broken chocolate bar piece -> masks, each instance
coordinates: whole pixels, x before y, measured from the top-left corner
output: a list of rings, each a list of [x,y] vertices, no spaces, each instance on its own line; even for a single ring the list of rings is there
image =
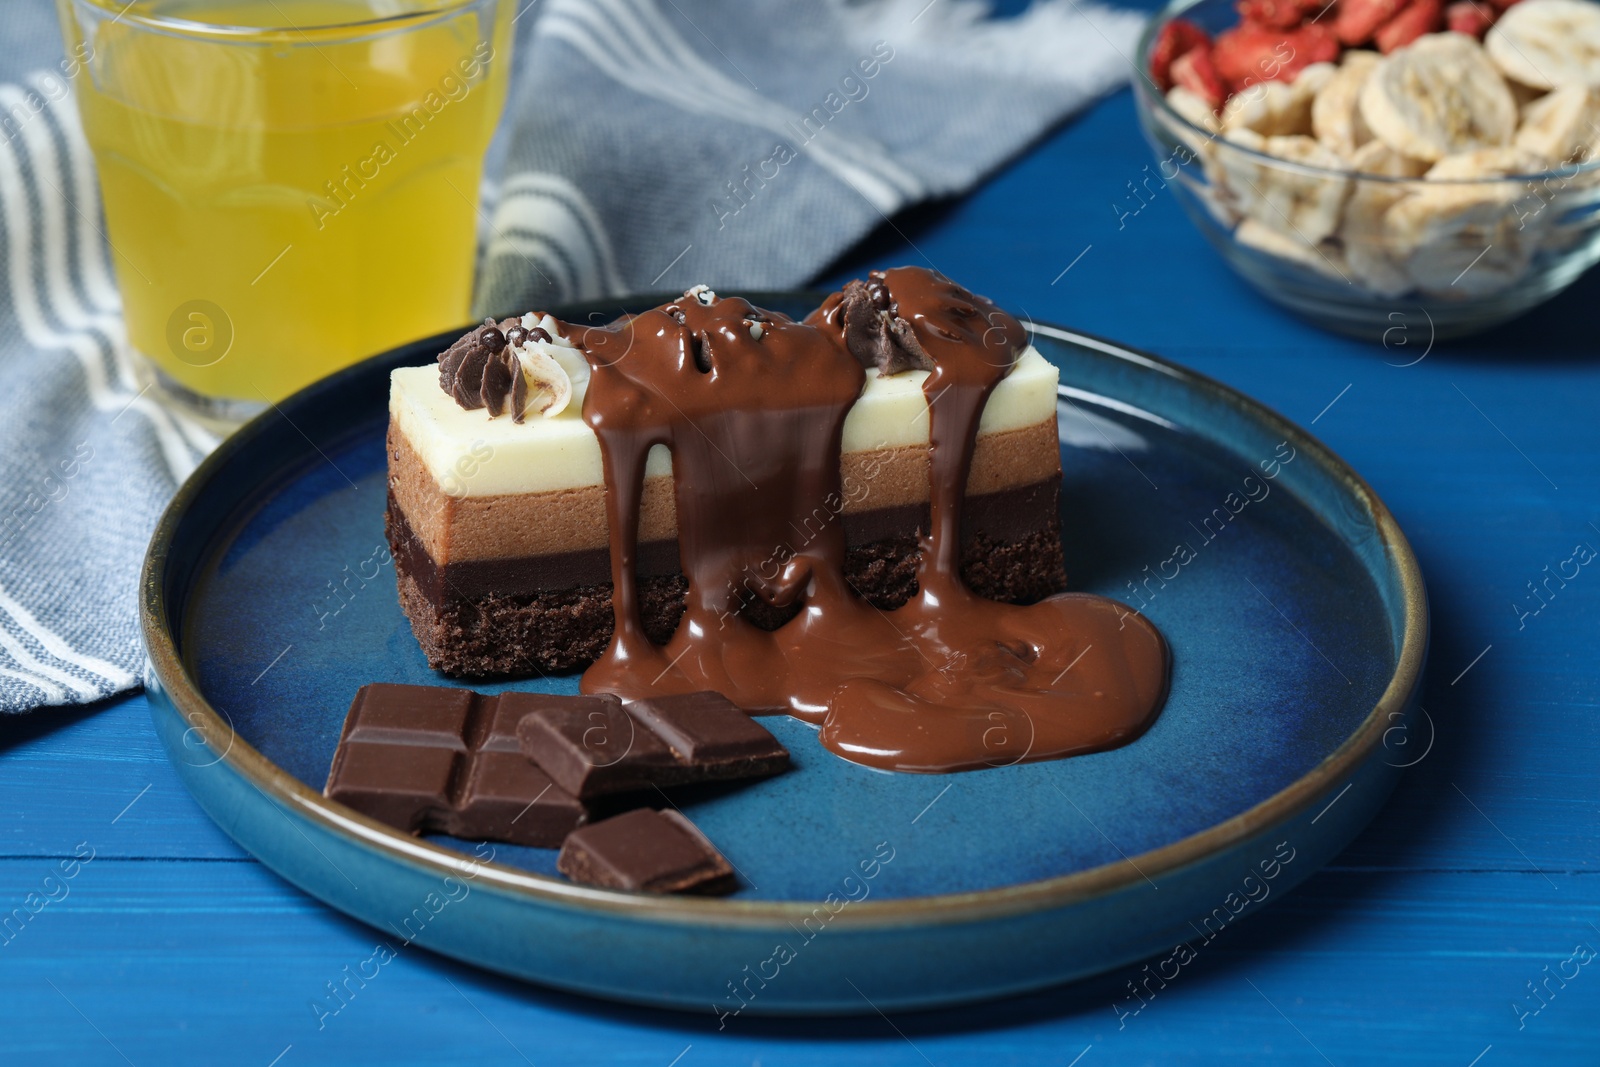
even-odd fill
[[[788,766],[789,754],[773,735],[719,692],[705,691],[686,694],[648,698],[625,705],[629,714],[652,730],[667,744],[679,761],[701,768],[708,779],[763,777],[780,772]]]
[[[578,829],[568,836],[557,861],[558,870],[573,881],[609,888],[666,893],[723,894],[735,888],[734,874],[729,864],[691,821],[675,810],[662,811],[639,809]]]
[[[537,847],[558,847],[568,833],[587,819],[585,807],[520,752],[515,725],[528,711],[524,693],[485,697],[466,690],[375,682],[361,688],[351,706],[324,792],[328,796],[382,822],[413,833],[436,832],[471,839],[490,839]]]
[[[697,693],[680,696],[653,698],[625,706],[613,696],[585,697],[586,705],[553,697],[524,717],[517,728],[523,754],[543,768],[562,788],[583,800],[605,795],[705,781],[768,776],[788,767],[789,754],[779,741],[718,693]]]
[[[665,743],[626,711],[620,701],[612,695],[562,700],[554,699],[533,708],[517,727],[523,754],[544,769],[563,789],[583,799],[687,781],[682,766]]]

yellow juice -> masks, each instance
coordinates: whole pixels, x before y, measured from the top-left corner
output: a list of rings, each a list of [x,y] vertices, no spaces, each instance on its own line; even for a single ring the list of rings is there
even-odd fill
[[[465,322],[469,311],[483,155],[504,103],[509,62],[510,0],[267,0],[137,0],[119,16],[125,0],[59,0],[69,46],[85,45],[87,74],[77,79],[80,110],[97,163],[110,239],[131,343],[182,388],[210,398],[254,404],[271,401],[361,357]]]

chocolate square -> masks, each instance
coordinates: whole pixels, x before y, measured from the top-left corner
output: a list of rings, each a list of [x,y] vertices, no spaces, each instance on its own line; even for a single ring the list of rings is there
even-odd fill
[[[414,833],[422,829],[440,797],[448,791],[459,755],[453,748],[359,742],[345,742],[337,750],[325,795],[380,821]]]
[[[384,683],[375,683],[361,687],[347,716],[343,738],[355,741],[440,745],[461,750],[465,748],[462,737],[465,725],[472,710],[474,694],[470,691],[428,686]]]
[[[472,747],[478,751],[515,753],[521,751],[517,731],[519,720],[535,708],[543,706],[550,700],[569,700],[582,698],[562,697],[551,697],[540,694],[508,692],[493,696],[481,697],[482,709],[474,718],[474,727],[472,731]]]
[[[732,867],[690,821],[675,810],[657,811],[644,807],[579,829],[569,835],[558,858],[558,871],[574,881],[610,888],[659,892],[726,893],[736,887]]]
[[[529,710],[517,726],[522,752],[545,770],[558,785],[582,800],[684,781],[683,769],[667,745],[646,727],[627,713],[618,699],[610,695],[574,698],[545,697],[526,701]]]
[[[789,752],[773,735],[720,693],[706,691],[686,694],[646,698],[627,705],[627,711],[664,740],[681,761],[699,766],[708,778],[731,778],[754,777],[776,773],[789,765]]]
[[[482,751],[471,762],[471,768],[454,807],[442,820],[442,830],[455,836],[490,838],[533,847],[559,848],[566,835],[584,822],[587,812],[579,800],[560,788],[542,771],[518,752]]]

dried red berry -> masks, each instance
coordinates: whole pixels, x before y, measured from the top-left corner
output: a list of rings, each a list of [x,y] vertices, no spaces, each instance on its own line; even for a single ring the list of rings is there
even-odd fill
[[[1292,29],[1299,26],[1318,11],[1325,0],[1238,0],[1236,6],[1242,22],[1281,29]]]
[[[1174,84],[1200,96],[1214,109],[1220,108],[1227,95],[1227,89],[1213,62],[1211,46],[1201,46],[1186,52],[1171,65],[1171,76]]]
[[[1445,8],[1445,23],[1448,30],[1477,38],[1481,40],[1494,22],[1498,14],[1497,10],[1476,0],[1459,0]]]
[[[1442,0],[1412,0],[1411,4],[1392,20],[1380,28],[1373,37],[1379,51],[1386,54],[1411,43],[1421,36],[1443,28],[1444,16]]]
[[[1172,87],[1171,66],[1180,57],[1197,46],[1210,45],[1211,40],[1208,34],[1196,24],[1184,19],[1174,19],[1162,27],[1151,50],[1150,61],[1150,76],[1163,93]]]
[[[1354,47],[1367,44],[1379,28],[1392,20],[1410,4],[1411,0],[1339,0],[1338,14],[1333,24],[1335,34],[1339,41],[1348,46]]]
[[[1316,23],[1309,23],[1296,30],[1286,31],[1245,24],[1219,35],[1211,56],[1222,79],[1236,92],[1250,85],[1265,81],[1292,81],[1305,67],[1314,63],[1336,61],[1340,52],[1339,43],[1330,28]]]

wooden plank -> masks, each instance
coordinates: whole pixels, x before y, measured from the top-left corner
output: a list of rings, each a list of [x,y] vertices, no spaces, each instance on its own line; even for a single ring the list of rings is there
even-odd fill
[[[1195,958],[1182,965],[1156,960],[1080,984],[995,1005],[882,1019],[775,1021],[738,1017],[719,1033],[714,1016],[623,1008],[525,987],[403,947],[335,1000],[326,987],[371,958],[384,935],[326,910],[252,863],[128,862],[98,856],[66,883],[71,889],[0,947],[10,1011],[31,1026],[0,1029],[0,1047],[21,1063],[51,1052],[75,1063],[121,1062],[111,1044],[134,1064],[222,1061],[265,1065],[290,1045],[282,1064],[329,1062],[434,1063],[453,1044],[457,1062],[533,1063],[641,1063],[662,1067],[691,1043],[694,1063],[818,1064],[836,1062],[843,1041],[884,1064],[1068,1062],[1088,1045],[1095,1063],[1214,1059],[1232,1063],[1366,1062],[1380,1049],[1395,1062],[1464,1066],[1490,1044],[1497,1062],[1575,1062],[1592,1055],[1593,1021],[1600,1009],[1600,963],[1567,964],[1568,981],[1550,980],[1543,1005],[1527,989],[1559,971],[1580,942],[1600,952],[1600,877],[1567,876],[1553,889],[1534,874],[1327,872],[1207,944],[1195,938]],[[0,860],[5,902],[42,883],[51,867],[39,860]]]
[[[86,710],[43,710],[16,719],[0,718],[0,756],[5,770],[0,776],[0,809],[13,814],[0,828],[0,856],[68,856],[77,842],[89,840],[105,854],[135,858],[172,857],[243,859],[248,857],[200,809],[178,778],[155,735],[143,694]]]

